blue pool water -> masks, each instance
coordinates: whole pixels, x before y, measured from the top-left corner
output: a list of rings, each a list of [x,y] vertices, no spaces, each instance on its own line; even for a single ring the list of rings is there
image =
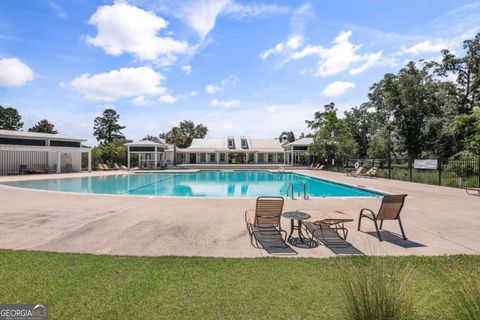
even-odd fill
[[[54,179],[23,181],[4,183],[6,185],[25,188],[55,191],[106,194],[118,194],[164,196],[213,197],[243,197],[274,196],[286,196],[290,181],[294,186],[296,198],[300,187],[303,191],[303,184],[306,184],[307,192],[312,197],[373,197],[382,196],[383,194],[376,192],[293,173],[280,173],[258,170],[225,171],[219,170],[202,170],[197,172],[153,173],[121,174],[110,176]]]

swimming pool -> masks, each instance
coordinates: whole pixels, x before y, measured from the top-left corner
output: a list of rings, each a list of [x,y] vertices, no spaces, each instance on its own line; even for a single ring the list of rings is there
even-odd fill
[[[19,181],[2,183],[9,186],[33,189],[67,192],[104,194],[116,194],[162,196],[197,197],[221,197],[230,198],[235,197],[282,196],[286,196],[289,183],[293,184],[296,198],[300,188],[303,197],[303,184],[305,184],[308,195],[314,197],[375,197],[382,196],[382,193],[289,172],[273,172],[262,170],[202,170],[195,172],[143,173],[71,178]]]

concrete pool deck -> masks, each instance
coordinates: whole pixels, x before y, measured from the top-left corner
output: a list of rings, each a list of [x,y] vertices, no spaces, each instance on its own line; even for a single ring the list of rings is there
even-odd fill
[[[255,199],[227,199],[177,198],[138,196],[75,194],[39,191],[14,188],[0,185],[0,248],[120,255],[153,256],[171,255],[180,256],[247,257],[272,256],[263,250],[252,248],[244,221],[244,210],[255,208]],[[374,229],[373,222],[366,220],[362,223],[362,233],[355,230],[360,209],[366,207],[375,210],[380,206],[380,198],[313,198],[309,200],[285,200],[285,210],[303,210],[312,214],[312,220],[321,218],[328,214],[356,219],[351,223],[346,224],[349,230],[348,241],[357,249],[367,255],[413,255],[480,254],[480,197],[466,195],[464,190],[382,179],[355,178],[332,172],[308,170],[286,170],[299,173],[387,192],[409,194],[401,217],[409,240],[405,241],[398,237],[399,228],[395,221],[384,222],[384,242],[379,242],[376,236],[370,234]],[[71,174],[0,177],[0,183],[8,181],[120,174],[126,172],[95,172]],[[337,255],[332,250],[321,245],[313,249],[292,248],[299,254],[294,257],[327,257]],[[290,222],[284,219],[281,225],[289,232]]]

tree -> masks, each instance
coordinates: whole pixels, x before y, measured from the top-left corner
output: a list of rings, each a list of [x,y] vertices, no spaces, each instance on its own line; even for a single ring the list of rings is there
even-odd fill
[[[104,110],[102,116],[95,118],[94,123],[94,135],[101,144],[105,144],[113,142],[116,139],[120,139],[125,138],[121,131],[126,127],[118,124],[119,116],[115,110],[109,108]]]
[[[394,135],[395,140],[385,141],[388,143],[396,142],[393,146],[397,151],[401,152],[405,151],[409,157],[413,158],[419,156],[425,148],[426,142],[424,131],[424,127],[429,117],[438,117],[441,113],[440,104],[436,92],[437,87],[436,82],[428,72],[426,67],[419,69],[414,62],[410,62],[396,75],[392,74],[388,74],[378,83],[373,85],[369,94],[370,103],[375,108],[377,113],[376,117],[378,122],[384,127],[383,130],[387,136]],[[390,145],[386,148],[391,152],[393,148]]]
[[[31,128],[27,130],[30,132],[34,132],[47,133],[54,134],[58,133],[58,131],[54,129],[55,125],[51,123],[46,119],[44,119],[40,121],[35,125]]]
[[[475,107],[480,105],[480,33],[477,33],[474,39],[464,40],[463,47],[465,50],[465,54],[463,57],[459,57],[447,50],[442,50],[442,56],[443,58],[441,63],[431,63],[437,66],[436,73],[442,76],[447,76],[451,75],[456,76],[456,85],[459,99],[458,108],[458,113],[468,113]]]
[[[208,128],[201,124],[195,125],[193,121],[187,120],[185,121],[181,121],[178,126],[174,127],[168,132],[159,134],[159,137],[166,139],[168,143],[174,143],[167,140],[173,138],[178,139],[176,145],[181,148],[185,148],[191,145],[192,141],[196,138],[203,139],[207,134]]]
[[[355,141],[358,146],[358,156],[362,158],[366,157],[367,155],[370,140],[373,134],[374,128],[373,118],[372,113],[368,111],[370,106],[367,102],[358,107],[354,107],[349,111],[345,111],[345,125],[347,130]]]
[[[126,144],[128,141],[124,138],[115,138],[112,142],[101,144],[97,146],[92,149],[92,159],[95,167],[99,162],[110,164],[114,164],[125,165],[127,161],[127,148]]]
[[[23,126],[23,122],[21,122],[21,117],[17,109],[9,107],[5,108],[1,106],[0,107],[0,129],[9,130],[21,130]]]
[[[283,131],[279,136],[279,141],[283,141],[283,138],[281,138],[285,135],[287,136],[287,140],[288,142],[292,142],[295,141],[295,136],[293,132],[291,131]]]
[[[306,122],[308,126],[314,130],[314,143],[309,148],[309,152],[317,155],[324,159],[335,158],[351,158],[357,155],[358,149],[356,142],[346,128],[345,121],[337,117],[337,110],[333,102],[324,106],[324,112],[315,112],[315,119],[311,121],[307,120]]]
[[[154,136],[148,135],[141,140],[143,141],[152,141],[158,143],[159,143],[161,142],[160,138]]]
[[[480,107],[476,107],[470,114],[464,114],[456,116],[453,122],[452,130],[455,134],[462,135],[462,139],[464,142],[464,147],[462,151],[477,155],[480,155]]]
[[[181,145],[182,146],[186,145],[186,142],[187,138],[184,131],[179,127],[174,127],[167,133],[160,136],[165,139],[167,143],[173,144],[174,148],[174,165],[178,164],[177,163],[177,150],[176,152],[177,145]]]

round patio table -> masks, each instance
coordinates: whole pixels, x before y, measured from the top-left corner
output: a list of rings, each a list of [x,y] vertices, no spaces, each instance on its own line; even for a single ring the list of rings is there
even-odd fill
[[[291,244],[295,246],[303,246],[307,245],[308,247],[312,247],[311,240],[306,238],[302,233],[302,227],[303,221],[307,220],[312,217],[305,212],[297,211],[290,211],[282,213],[282,216],[287,219],[291,219],[291,227],[289,236],[287,241]],[[296,229],[298,233],[298,238],[292,237],[292,236]],[[297,222],[295,225],[295,221]]]

